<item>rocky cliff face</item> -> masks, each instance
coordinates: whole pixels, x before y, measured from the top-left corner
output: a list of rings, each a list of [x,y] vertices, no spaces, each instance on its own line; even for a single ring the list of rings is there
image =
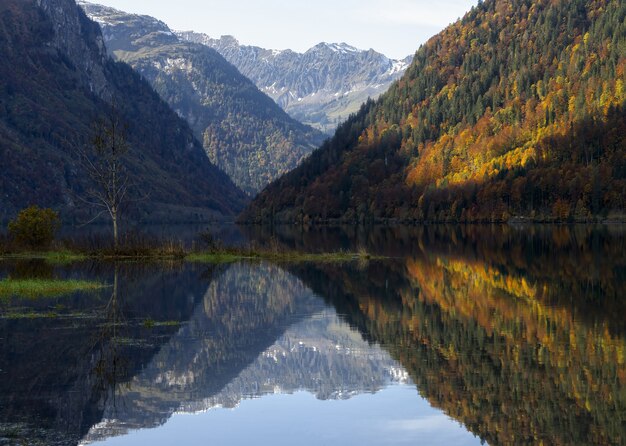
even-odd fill
[[[189,123],[198,139],[202,141],[210,160],[221,168],[248,194],[253,195],[274,179],[297,166],[310,152],[320,145],[324,138],[322,133],[293,119],[227,61],[216,51],[204,45],[179,39],[164,23],[151,17],[129,14],[107,7],[80,2],[88,15],[102,27],[108,51],[115,57],[130,64],[146,78],[175,111]]]
[[[387,90],[391,83],[402,76],[412,60],[412,56],[399,60],[393,60],[371,49],[366,51],[355,48],[345,43],[321,43],[301,54],[290,50],[281,51],[264,49],[259,47],[242,45],[232,36],[226,36],[216,39],[204,34],[192,32],[177,32],[180,38],[205,45],[215,49],[257,85],[259,89],[271,97],[294,118],[318,128],[328,133],[332,133],[339,122],[348,117],[352,113],[369,97],[375,98]]]
[[[53,28],[53,37],[47,44],[64,54],[78,70],[82,81],[91,91],[103,99],[107,94],[107,82],[103,67],[106,63],[107,55],[103,39],[97,26],[85,16],[82,10],[78,9],[73,0],[37,0],[37,4],[47,15]]]
[[[86,2],[82,0],[78,0],[78,3],[90,18],[100,26],[107,48],[114,54],[117,50],[134,51],[144,47],[157,47],[161,45],[176,44],[179,40],[164,22],[149,16],[131,14],[101,5]]]
[[[33,203],[60,211],[65,220],[88,221],[96,214],[78,198],[96,185],[80,165],[78,152],[90,146],[94,122],[110,113],[113,103],[119,119],[127,124],[127,139],[131,148],[126,165],[135,185],[133,197],[149,196],[131,208],[135,219],[154,221],[192,221],[233,217],[243,206],[245,196],[224,173],[211,163],[189,127],[156,93],[151,86],[126,64],[115,62],[107,56],[99,27],[89,20],[73,0],[2,0],[0,6],[0,94],[0,221],[11,218],[21,209]]]

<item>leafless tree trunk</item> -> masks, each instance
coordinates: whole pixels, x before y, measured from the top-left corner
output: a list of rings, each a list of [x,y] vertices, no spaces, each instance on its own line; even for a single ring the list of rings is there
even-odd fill
[[[121,121],[114,109],[108,117],[95,121],[92,137],[88,148],[79,152],[81,165],[92,183],[86,193],[86,197],[80,200],[102,209],[92,221],[107,213],[112,223],[115,250],[119,245],[119,234],[118,227],[121,207],[127,198],[128,191],[131,185],[130,176],[124,165],[125,160],[129,151],[129,145],[126,139],[126,127]]]

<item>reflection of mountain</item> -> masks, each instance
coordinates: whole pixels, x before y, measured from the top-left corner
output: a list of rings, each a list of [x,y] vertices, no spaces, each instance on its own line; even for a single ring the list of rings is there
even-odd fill
[[[168,270],[158,266],[125,265],[119,268],[118,306],[115,313],[105,310],[111,296],[110,287],[98,295],[78,295],[67,297],[15,303],[6,310],[6,302],[1,302],[0,334],[0,445],[3,437],[11,438],[17,444],[76,444],[94,424],[100,421],[104,405],[111,399],[110,386],[127,381],[146,365],[159,348],[178,328],[168,324],[147,327],[144,321],[178,321],[188,319],[206,289],[206,282],[197,280],[198,272],[190,268]],[[113,268],[106,265],[102,269],[89,267],[79,271],[73,269],[66,273],[94,276],[107,283],[113,283]],[[26,317],[18,317],[21,310]]]
[[[302,389],[312,392],[320,399],[347,398],[354,394],[376,391],[393,382],[406,381],[407,375],[384,351],[363,341],[360,335],[339,320],[333,311],[325,309],[325,304],[298,280],[276,266],[239,264],[232,267],[213,282],[191,319],[161,350],[147,367],[125,387],[119,389],[119,404],[106,406],[103,422],[96,425],[85,439],[86,443],[125,433],[131,429],[155,427],[163,423],[175,412],[197,412],[216,407],[235,407],[243,398],[252,398],[275,392],[290,393]]]
[[[556,228],[545,229],[443,228],[411,229],[401,228],[346,237],[378,252],[376,242],[399,258],[367,263],[273,266],[265,264],[236,264],[217,275],[208,270],[209,288],[192,265],[163,271],[158,267],[120,266],[120,331],[112,342],[110,322],[97,313],[108,299],[106,294],[88,299],[79,296],[24,304],[42,314],[50,311],[80,313],[72,317],[11,320],[0,316],[0,437],[12,434],[14,423],[25,423],[32,431],[17,433],[27,443],[73,444],[122,434],[129,429],[159,426],[176,411],[195,412],[215,407],[236,407],[242,399],[305,389],[321,399],[345,398],[359,392],[375,392],[391,382],[411,379],[424,397],[491,445],[528,444],[625,444],[626,403],[625,240],[620,231]],[[118,373],[100,369],[98,358],[113,345],[124,365]],[[321,243],[303,233],[290,243],[309,242],[320,248],[334,239],[326,232]],[[103,270],[88,273],[110,281],[112,267],[102,266]],[[145,325],[144,321],[188,321],[175,327],[165,324]],[[67,275],[82,276],[85,271],[68,270]]]
[[[490,238],[473,244],[468,237],[437,246],[427,239],[415,246],[410,260],[341,268],[295,266],[289,268],[315,291],[326,297],[350,323],[372,340],[381,343],[407,370],[423,396],[492,445],[505,444],[624,444],[626,416],[626,340],[624,326],[625,303],[619,291],[624,285],[623,242],[619,239],[592,237],[590,246],[579,238],[577,247],[566,251],[574,260],[560,259],[562,238],[548,241],[536,258],[516,255],[514,246],[502,251],[494,250],[488,261],[479,259],[496,241]],[[568,265],[579,261],[578,278],[561,269],[550,269],[548,265]],[[589,264],[595,254],[599,254],[608,270],[600,273]],[[541,271],[532,262],[538,260]],[[512,252],[517,262],[510,262]]]
[[[378,346],[370,345],[363,341],[361,335],[339,320],[334,311],[328,310],[293,326],[218,394],[195,406],[185,406],[183,411],[195,411],[213,407],[234,407],[244,398],[253,398],[274,393],[291,393],[304,389],[315,394],[318,399],[346,399],[365,392],[375,392],[394,382],[408,382],[408,374]]]

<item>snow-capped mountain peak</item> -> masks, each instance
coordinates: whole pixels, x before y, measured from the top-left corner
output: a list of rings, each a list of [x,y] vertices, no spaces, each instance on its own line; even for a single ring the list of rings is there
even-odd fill
[[[250,79],[265,93],[271,97],[293,117],[331,134],[339,122],[358,109],[368,97],[376,97],[388,89],[390,84],[401,77],[412,61],[412,56],[402,60],[391,59],[373,49],[363,50],[343,42],[339,43],[322,42],[302,53],[290,50],[265,49],[257,46],[242,45],[233,36],[226,36],[216,39],[204,34],[187,31],[176,33],[181,39],[203,44],[216,50]]]

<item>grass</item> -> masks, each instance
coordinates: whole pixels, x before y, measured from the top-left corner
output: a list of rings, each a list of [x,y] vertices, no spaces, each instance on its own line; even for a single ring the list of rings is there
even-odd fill
[[[109,240],[73,241],[65,241],[56,245],[56,249],[49,250],[45,252],[25,252],[15,251],[0,255],[0,260],[40,259],[52,265],[63,265],[87,260],[102,261],[120,261],[125,260],[134,261],[185,261],[195,263],[209,263],[216,264],[231,263],[246,259],[267,260],[277,262],[339,262],[365,261],[376,259],[364,250],[360,249],[356,252],[341,252],[309,253],[286,249],[275,243],[268,248],[260,248],[252,246],[243,248],[230,248],[214,244],[211,234],[204,237],[209,240],[204,244],[211,247],[204,250],[196,250],[195,244],[190,248],[185,246],[182,241],[156,239],[139,234],[131,234],[116,248],[112,247]]]
[[[162,252],[156,252],[152,255],[145,253],[134,255],[123,253],[117,255],[113,253],[96,253],[84,254],[67,251],[36,253],[29,252],[0,256],[0,259],[12,260],[29,259],[40,259],[54,265],[64,265],[87,260],[182,260],[193,263],[212,263],[216,264],[233,263],[241,260],[252,259],[285,262],[347,262],[359,260],[372,260],[380,258],[361,250],[357,252],[347,252],[309,253],[294,251],[243,250],[211,251],[198,251],[173,255],[169,255]]]
[[[364,253],[338,252],[320,253],[314,253],[292,252],[286,251],[288,252],[265,252],[260,254],[260,258],[269,260],[299,263],[300,262],[320,262],[325,263],[340,262],[349,262],[359,260],[368,260],[373,259],[371,255]]]
[[[103,284],[97,282],[76,280],[59,280],[37,279],[4,279],[0,281],[0,298],[19,297],[33,298],[42,297],[56,297],[80,291],[94,291],[103,288]]]
[[[267,260],[290,263],[317,262],[326,263],[335,262],[339,263],[346,262],[379,259],[362,250],[354,253],[349,252],[308,253],[293,251],[272,251],[240,250],[242,251],[222,252],[197,252],[189,254],[184,260],[197,263],[230,263],[246,259]]]
[[[54,319],[58,317],[58,313],[50,312],[39,313],[32,311],[27,312],[10,312],[3,315],[0,315],[0,319],[16,320],[29,319]]]
[[[196,252],[189,254],[184,258],[186,262],[197,263],[213,263],[217,264],[232,263],[248,258],[246,259],[257,258],[251,255],[246,255],[242,253],[236,254],[237,253],[214,252]]]
[[[0,259],[18,260],[23,259],[34,259],[43,260],[54,265],[64,265],[87,260],[90,256],[80,253],[64,250],[59,251],[37,252],[25,252],[0,255]]]
[[[156,327],[177,327],[181,325],[182,324],[178,321],[161,321],[163,322],[155,321],[150,318],[143,320],[142,326],[148,329],[152,329]]]

